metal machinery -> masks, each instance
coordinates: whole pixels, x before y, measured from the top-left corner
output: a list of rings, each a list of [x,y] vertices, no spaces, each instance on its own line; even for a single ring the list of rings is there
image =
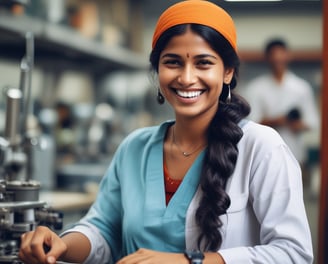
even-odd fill
[[[30,134],[27,126],[30,109],[30,100],[31,76],[33,67],[34,53],[34,38],[32,33],[26,33],[26,56],[22,59],[20,68],[21,72],[19,88],[9,88],[5,91],[6,99],[6,108],[5,129],[4,134],[0,139],[0,263],[21,263],[17,256],[20,244],[20,237],[23,233],[34,230],[39,225],[44,225],[57,230],[62,228],[62,214],[53,210],[44,202],[39,200],[40,183],[31,179],[33,174],[32,155],[32,149],[38,146],[38,138]]]

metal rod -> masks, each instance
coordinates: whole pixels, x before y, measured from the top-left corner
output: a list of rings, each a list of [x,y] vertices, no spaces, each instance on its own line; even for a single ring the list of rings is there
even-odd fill
[[[20,77],[19,88],[22,93],[22,97],[25,98],[26,98],[27,88],[27,82],[28,78],[29,68],[26,58],[27,57],[24,57],[21,62],[20,69]],[[21,100],[21,110],[22,108],[20,127],[21,131],[21,135],[24,135],[26,128],[28,113],[28,102],[25,100]]]
[[[25,84],[24,87],[24,106],[23,112],[25,116],[24,121],[23,119],[24,125],[22,129],[25,132],[28,128],[28,117],[31,112],[32,114],[31,94],[32,80],[32,76],[34,64],[34,36],[32,32],[27,32],[25,36],[26,42],[26,53],[25,57],[22,62],[26,75],[24,75],[24,79],[23,80]]]
[[[5,132],[5,136],[11,145],[17,145],[19,142],[19,123],[20,109],[20,105],[22,97],[22,94],[20,90],[16,88],[10,88],[7,92],[6,113]]]

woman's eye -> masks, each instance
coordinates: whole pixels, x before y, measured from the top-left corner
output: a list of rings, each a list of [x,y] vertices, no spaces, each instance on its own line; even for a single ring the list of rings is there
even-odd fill
[[[203,66],[209,65],[213,65],[213,63],[209,60],[201,60],[197,62],[198,65]]]
[[[180,65],[181,63],[177,60],[167,60],[163,62],[163,64],[168,65]]]

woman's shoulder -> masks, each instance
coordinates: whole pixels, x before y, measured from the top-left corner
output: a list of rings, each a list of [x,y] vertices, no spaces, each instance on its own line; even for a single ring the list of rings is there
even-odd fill
[[[252,166],[250,167],[257,168],[261,164],[267,164],[275,159],[275,162],[279,163],[287,160],[296,164],[296,160],[294,156],[287,145],[277,131],[270,127],[256,123],[252,121],[247,121],[247,123],[242,127],[244,134],[242,138],[238,144],[238,148],[240,156],[239,162],[247,167]]]
[[[244,134],[240,143],[243,144],[249,144],[253,146],[253,147],[270,148],[280,145],[285,145],[285,143],[279,134],[276,130],[268,126],[262,125],[253,121],[249,120],[245,120],[241,123],[243,123],[242,128]]]

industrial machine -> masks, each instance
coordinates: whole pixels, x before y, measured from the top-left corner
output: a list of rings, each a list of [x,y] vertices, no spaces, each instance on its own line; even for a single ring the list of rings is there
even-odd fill
[[[58,230],[62,228],[63,218],[62,214],[53,210],[44,202],[39,200],[40,183],[32,179],[33,172],[32,151],[33,148],[38,148],[38,137],[28,132],[28,118],[31,111],[30,99],[32,72],[34,61],[34,38],[32,33],[27,33],[25,38],[26,40],[26,53],[20,64],[21,74],[18,88],[8,88],[5,90],[6,102],[6,108],[5,129],[3,134],[0,138],[0,263],[21,263],[17,255],[20,247],[20,238],[23,233],[34,230],[39,225],[45,225],[53,229]]]

